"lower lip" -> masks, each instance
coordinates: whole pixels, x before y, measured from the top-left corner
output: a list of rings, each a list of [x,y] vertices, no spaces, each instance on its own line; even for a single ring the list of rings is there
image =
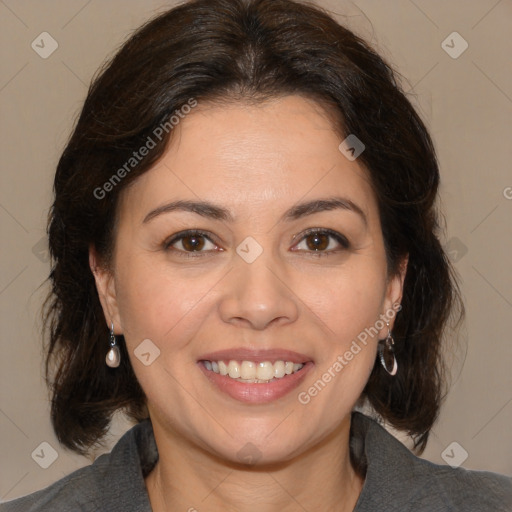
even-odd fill
[[[202,361],[197,363],[200,368],[211,383],[215,385],[218,389],[236,400],[247,403],[258,404],[268,403],[278,399],[288,394],[302,382],[309,371],[315,364],[311,361],[306,363],[300,371],[268,383],[243,383],[229,377],[221,375],[206,369]]]

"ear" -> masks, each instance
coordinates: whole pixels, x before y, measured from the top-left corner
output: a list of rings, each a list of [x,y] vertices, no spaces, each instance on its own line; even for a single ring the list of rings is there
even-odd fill
[[[96,250],[92,243],[89,247],[89,265],[94,276],[97,290],[108,328],[110,329],[112,321],[114,324],[114,334],[121,334],[123,333],[116,296],[115,278],[112,272],[101,263]]]
[[[381,314],[381,318],[389,322],[389,329],[392,331],[396,317],[401,308],[401,304],[403,293],[403,287],[407,270],[409,257],[407,253],[402,259],[399,264],[399,268],[397,273],[389,278],[387,286],[386,293],[383,305],[384,309]],[[379,339],[384,339],[388,333],[387,326],[385,326],[379,334]]]

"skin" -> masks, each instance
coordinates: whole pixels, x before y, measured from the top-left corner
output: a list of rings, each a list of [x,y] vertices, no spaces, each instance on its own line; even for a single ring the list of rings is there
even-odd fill
[[[401,299],[406,261],[399,275],[389,276],[376,200],[365,170],[357,161],[350,161],[337,149],[342,140],[319,104],[299,96],[289,96],[254,106],[236,101],[227,105],[198,105],[173,131],[171,142],[161,160],[121,194],[113,267],[103,268],[92,246],[89,259],[108,326],[113,320],[116,334],[124,334],[133,368],[146,394],[160,459],[145,481],[153,510],[182,510],[260,512],[311,510],[339,511],[353,510],[364,483],[351,466],[348,447],[351,410],[360,396],[375,363],[378,340],[387,337],[386,326],[306,405],[299,403],[297,393],[308,389],[350,346],[352,341]],[[206,352],[243,346],[250,348],[284,348],[309,355],[316,365],[298,388],[279,400],[264,405],[244,404],[214,389],[195,363]],[[214,220],[181,210],[162,214],[143,224],[144,216],[157,207],[177,199],[206,200],[230,210],[235,222]],[[325,210],[290,222],[279,220],[284,211],[299,202],[335,196],[345,197],[360,207],[367,219],[348,209]],[[164,242],[184,229],[200,229],[212,234],[209,240],[201,237],[203,257],[191,257],[190,238],[176,242],[166,251]],[[162,351],[153,364],[145,367],[134,355],[135,348],[147,337]],[[250,235],[263,247],[263,253],[250,265],[235,252],[238,245]],[[347,249],[327,234],[319,240],[321,249],[315,252],[315,237],[302,235],[307,228],[331,229],[345,236],[351,244]],[[249,442],[258,447],[260,457],[253,466],[241,463],[236,453]]]

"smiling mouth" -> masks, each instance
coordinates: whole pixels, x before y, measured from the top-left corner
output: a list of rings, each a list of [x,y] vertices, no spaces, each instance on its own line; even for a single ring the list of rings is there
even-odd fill
[[[222,360],[218,361],[201,360],[200,363],[209,371],[219,375],[228,377],[238,382],[250,384],[255,383],[268,383],[282,379],[301,371],[305,363],[294,363],[290,361],[277,360],[273,363],[269,361],[256,362],[244,360],[244,361],[231,360],[227,361]]]

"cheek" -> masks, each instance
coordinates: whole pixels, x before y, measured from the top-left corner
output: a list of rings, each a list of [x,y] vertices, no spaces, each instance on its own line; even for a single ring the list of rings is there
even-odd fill
[[[329,330],[329,335],[319,345],[316,378],[312,387],[303,390],[305,394],[299,403],[307,403],[315,397],[315,402],[325,417],[338,418],[344,415],[355,403],[363,390],[374,367],[379,336],[376,326],[382,312],[382,299],[383,287],[376,274],[375,279],[362,282],[353,275],[353,280],[348,278],[332,283],[330,291],[330,299],[315,311]]]
[[[298,294],[301,298],[322,322],[327,335],[342,345],[348,342],[365,329],[375,324],[383,310],[386,282],[385,275],[379,265],[363,265],[353,264],[313,278],[303,279]]]
[[[126,260],[118,274],[119,285],[116,289],[118,306],[127,344],[132,348],[148,337],[162,349],[169,344],[166,340],[173,339],[172,351],[179,350],[193,335],[193,330],[197,330],[199,316],[208,302],[205,298],[211,290],[216,280],[205,275],[200,277],[191,273],[184,276],[172,271],[172,274],[166,266],[141,258],[134,257]]]
[[[307,412],[303,424],[319,430],[329,429],[338,424],[340,418],[345,417],[354,406],[361,395],[375,363],[378,336],[375,326],[382,312],[383,298],[385,287],[385,279],[377,265],[372,267],[344,269],[328,280],[324,281],[324,293],[317,288],[316,300],[309,304],[320,321],[323,336],[318,341],[315,375],[309,382],[298,390],[297,399]]]
[[[363,389],[372,370],[375,361],[379,327],[383,327],[380,316],[384,313],[383,309],[386,280],[380,265],[351,265],[325,279],[318,281],[313,294],[311,287],[303,289],[300,293],[308,299],[307,304],[312,312],[311,318],[322,328],[318,332],[321,337],[318,341],[317,362],[319,379],[330,388],[324,395],[322,401],[335,395],[337,403],[353,402]]]

